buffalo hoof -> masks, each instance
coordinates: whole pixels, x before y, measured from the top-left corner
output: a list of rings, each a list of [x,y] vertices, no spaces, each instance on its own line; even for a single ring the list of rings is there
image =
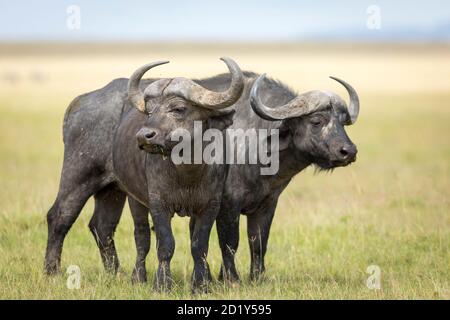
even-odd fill
[[[219,273],[218,278],[219,281],[231,284],[239,283],[240,281],[240,280],[239,276],[235,270],[228,270],[226,273],[223,268],[221,268]]]
[[[158,292],[165,293],[167,293],[171,291],[173,283],[173,280],[169,277],[160,278],[156,277],[153,285],[153,289]]]
[[[51,276],[57,275],[61,273],[60,267],[58,263],[46,263],[44,269],[45,274]]]
[[[135,268],[132,273],[131,280],[132,284],[142,284],[147,282],[147,274],[145,268]]]
[[[209,292],[210,286],[212,282],[212,278],[211,274],[207,268],[207,271],[203,273],[194,273],[192,277],[192,293],[195,294],[205,293]]]
[[[256,271],[252,271],[250,274],[250,280],[253,282],[257,282],[262,280],[264,275],[264,270],[258,270]]]
[[[204,281],[198,282],[193,282],[192,285],[191,291],[193,295],[200,294],[205,294],[210,292],[210,287],[211,281],[205,280]]]
[[[106,260],[108,261],[104,261],[104,267],[106,272],[110,274],[115,275],[118,273],[120,266],[119,262],[116,260]]]

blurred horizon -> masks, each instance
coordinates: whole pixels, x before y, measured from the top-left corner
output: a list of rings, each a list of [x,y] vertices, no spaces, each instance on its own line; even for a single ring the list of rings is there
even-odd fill
[[[76,42],[170,42],[261,43],[278,42],[427,42],[450,43],[450,2],[440,0],[418,1],[385,1],[349,0],[340,2],[328,1],[313,2],[295,1],[244,1],[230,0],[226,2],[216,2],[201,0],[189,3],[181,0],[163,1],[140,1],[128,2],[120,0],[106,2],[82,0],[53,2],[48,0],[27,2],[21,1],[10,2],[0,0],[0,42]]]

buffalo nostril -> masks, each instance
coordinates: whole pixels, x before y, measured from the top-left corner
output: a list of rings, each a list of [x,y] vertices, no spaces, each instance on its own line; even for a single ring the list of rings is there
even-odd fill
[[[343,147],[342,149],[341,147],[340,154],[343,158],[347,158],[349,156],[349,152],[347,148]]]
[[[156,132],[154,131],[150,131],[146,133],[145,133],[144,137],[147,139],[149,139],[153,138],[156,134]]]

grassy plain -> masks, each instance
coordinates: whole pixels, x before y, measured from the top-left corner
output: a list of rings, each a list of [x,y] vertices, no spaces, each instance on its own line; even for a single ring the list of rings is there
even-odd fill
[[[450,299],[450,47],[417,45],[331,45],[319,44],[227,45],[162,44],[144,45],[4,45],[0,46],[0,299],[168,299],[172,298],[231,299],[404,299]],[[76,95],[99,88],[115,77],[128,77],[135,68],[151,60],[168,59],[173,63],[155,69],[149,76],[173,76],[202,77],[226,71],[226,67],[217,59],[225,55],[233,57],[243,69],[266,73],[281,80],[300,92],[315,89],[330,89],[346,95],[340,86],[326,78],[330,75],[341,77],[355,86],[359,92],[362,105],[360,120],[347,131],[359,148],[358,161],[350,167],[337,169],[331,174],[317,173],[311,168],[295,177],[280,199],[271,234],[266,262],[268,272],[262,281],[253,284],[248,280],[249,258],[244,218],[241,223],[241,242],[236,259],[243,282],[231,288],[215,281],[210,295],[191,296],[189,282],[192,266],[188,237],[188,219],[174,218],[174,228],[177,245],[172,269],[177,286],[170,295],[153,292],[151,285],[156,264],[155,240],[152,234],[152,247],[148,260],[149,284],[136,286],[129,282],[135,255],[132,221],[127,207],[115,236],[122,267],[121,273],[115,277],[105,273],[94,241],[87,227],[93,209],[92,202],[88,203],[66,239],[62,262],[63,270],[73,263],[81,267],[81,290],[69,290],[66,286],[67,274],[51,278],[43,275],[43,259],[46,241],[46,213],[56,196],[63,153],[61,126],[65,108]],[[366,287],[366,267],[377,264],[381,271],[381,290],[371,290]],[[217,237],[214,229],[210,247],[209,262],[216,277],[221,261]]]

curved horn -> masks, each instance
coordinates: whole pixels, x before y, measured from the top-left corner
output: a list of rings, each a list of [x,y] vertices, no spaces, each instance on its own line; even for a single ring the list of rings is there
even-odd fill
[[[128,95],[129,99],[135,108],[136,107],[139,111],[145,112],[145,105],[144,94],[140,88],[140,83],[141,79],[146,72],[152,68],[160,65],[168,63],[170,61],[156,61],[158,62],[153,62],[145,65],[137,69],[131,76],[128,83]]]
[[[351,122],[348,124],[353,124],[356,122],[359,112],[360,104],[358,95],[356,91],[351,85],[344,81],[338,78],[331,76],[330,77],[330,78],[342,84],[346,89],[350,97],[350,103],[348,107],[348,111],[350,116]]]
[[[284,105],[274,108],[270,108],[263,104],[258,92],[260,84],[262,83],[266,75],[262,73],[254,83],[251,90],[250,97],[250,103],[252,108],[257,115],[264,119],[271,121],[282,120],[295,117],[298,117],[314,110],[314,106],[308,103],[308,99],[306,95],[300,95],[296,97],[289,102]]]
[[[201,107],[209,109],[220,109],[228,107],[235,103],[241,96],[244,86],[244,77],[239,67],[236,62],[229,58],[224,58],[220,59],[226,63],[231,75],[231,83],[228,89],[222,92],[216,92],[208,90],[191,80],[184,78],[174,78],[168,87],[164,91],[165,94],[171,94],[183,97]]]

